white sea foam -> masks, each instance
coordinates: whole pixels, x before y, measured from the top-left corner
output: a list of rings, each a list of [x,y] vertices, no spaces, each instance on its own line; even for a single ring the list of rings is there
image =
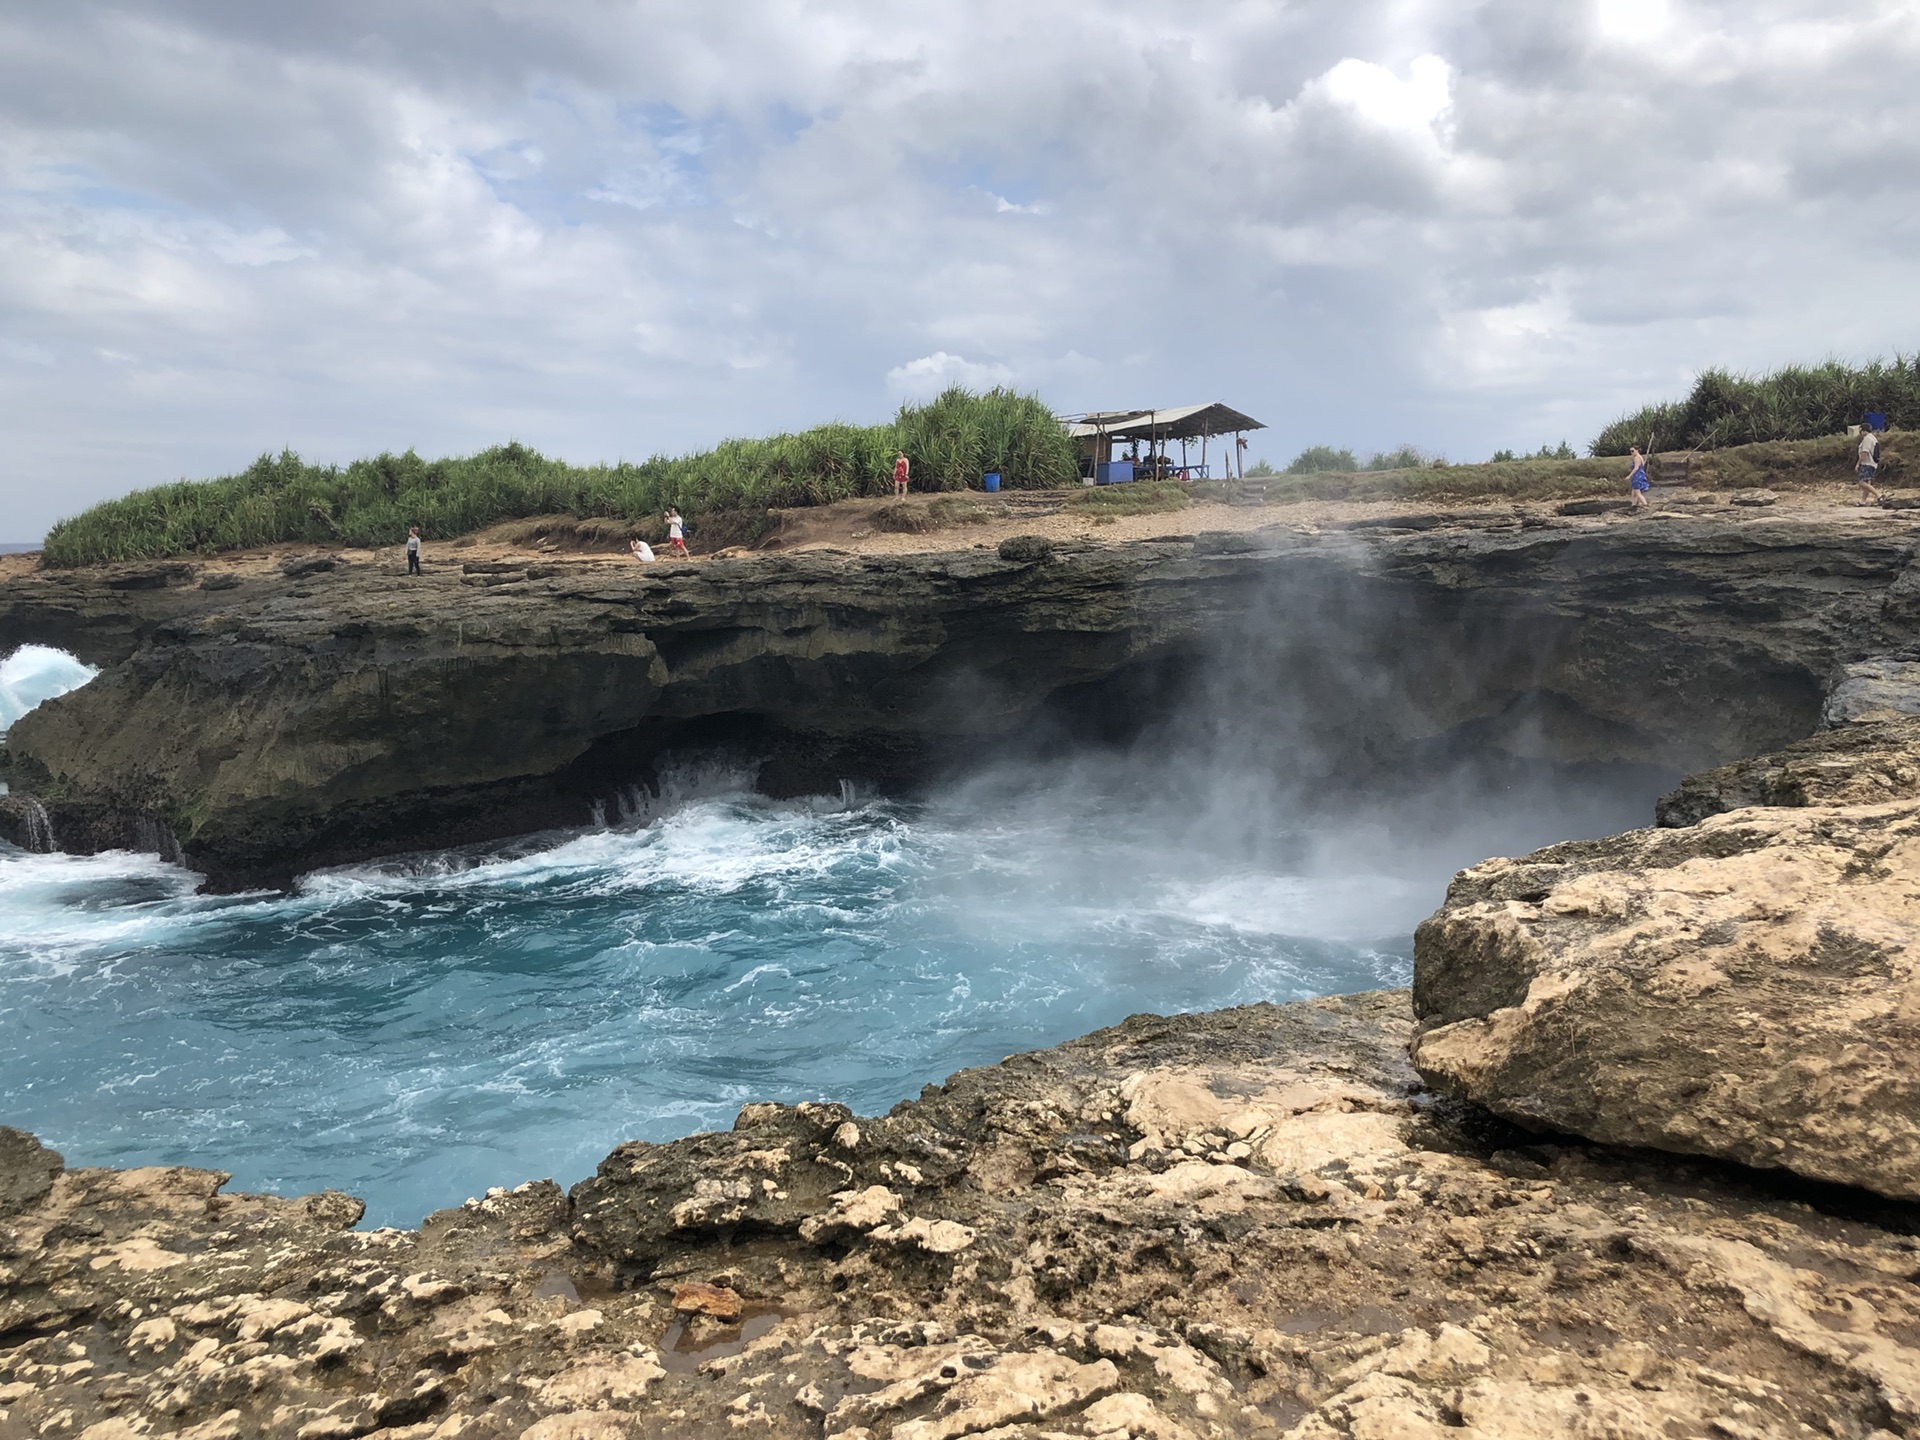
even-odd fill
[[[67,652],[47,646],[28,644],[20,646],[0,662],[0,733],[4,733],[26,713],[46,701],[71,692],[85,685],[98,674],[97,668],[85,664]]]

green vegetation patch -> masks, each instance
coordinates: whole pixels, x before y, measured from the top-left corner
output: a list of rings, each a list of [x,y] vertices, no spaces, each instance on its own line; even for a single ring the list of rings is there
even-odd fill
[[[1411,501],[1441,503],[1538,500],[1552,501],[1625,491],[1625,469],[1618,460],[1556,460],[1526,459],[1473,465],[1429,465],[1407,469],[1285,475],[1264,481],[1267,503],[1322,501]]]
[[[104,503],[55,525],[47,536],[41,563],[61,567],[298,543],[372,547],[397,544],[416,523],[427,539],[444,540],[529,516],[601,519],[650,528],[669,504],[694,521],[696,542],[710,549],[716,525],[745,537],[769,508],[806,506],[890,492],[895,453],[906,451],[917,491],[954,491],[979,484],[982,473],[997,469],[1008,488],[1039,488],[1073,484],[1079,472],[1075,446],[1039,398],[998,388],[980,395],[955,387],[924,406],[903,406],[891,423],[862,427],[841,422],[765,439],[727,441],[707,452],[611,465],[573,466],[512,442],[466,457],[428,461],[410,451],[336,466],[310,466],[290,451],[262,457],[240,475],[157,487]]]
[[[1591,444],[1594,455],[1625,455],[1632,445],[1651,451],[1708,450],[1756,443],[1812,439],[1842,433],[1872,411],[1885,414],[1891,427],[1909,430],[1920,425],[1920,356],[1896,356],[1855,367],[1836,361],[1810,367],[1787,367],[1764,376],[1742,375],[1715,368],[1700,373],[1687,399],[1647,406],[1613,421]]]
[[[1187,488],[1177,481],[1135,481],[1116,484],[1081,488],[1067,500],[1070,509],[1093,512],[1097,516],[1133,515],[1174,511],[1186,508],[1191,501]]]

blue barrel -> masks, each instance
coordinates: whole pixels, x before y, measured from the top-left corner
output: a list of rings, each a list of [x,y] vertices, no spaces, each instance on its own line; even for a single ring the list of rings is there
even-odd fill
[[[998,493],[1001,488],[1001,474],[997,472],[986,472],[983,478],[984,491],[988,493]]]
[[[1868,429],[1877,432],[1884,432],[1887,428],[1886,415],[1882,412],[1868,412],[1864,418],[1865,424]]]

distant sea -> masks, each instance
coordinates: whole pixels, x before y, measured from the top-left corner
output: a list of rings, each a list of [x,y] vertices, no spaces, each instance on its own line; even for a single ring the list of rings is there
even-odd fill
[[[38,542],[30,542],[10,543],[0,542],[0,553],[16,553],[39,550],[43,546]]]

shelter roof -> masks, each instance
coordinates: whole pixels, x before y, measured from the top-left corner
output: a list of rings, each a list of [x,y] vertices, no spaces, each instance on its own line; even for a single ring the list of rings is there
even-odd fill
[[[1070,436],[1083,437],[1103,434],[1114,439],[1152,438],[1187,439],[1265,428],[1262,423],[1220,402],[1154,409],[1089,412],[1066,426]]]

